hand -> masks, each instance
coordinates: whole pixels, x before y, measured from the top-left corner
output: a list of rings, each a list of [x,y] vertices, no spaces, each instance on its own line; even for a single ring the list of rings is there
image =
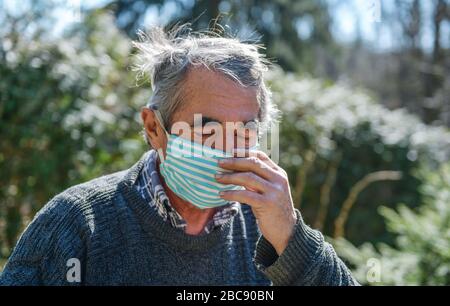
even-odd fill
[[[284,251],[291,237],[297,218],[294,210],[287,173],[280,167],[273,162],[264,152],[258,151],[252,151],[249,158],[248,151],[244,157],[223,159],[219,161],[219,166],[222,168],[235,171],[234,173],[216,174],[216,180],[223,184],[231,184],[243,186],[246,190],[230,191],[225,191],[220,194],[221,198],[230,201],[237,201],[251,206],[252,211],[256,218],[262,235],[270,242],[279,256]]]

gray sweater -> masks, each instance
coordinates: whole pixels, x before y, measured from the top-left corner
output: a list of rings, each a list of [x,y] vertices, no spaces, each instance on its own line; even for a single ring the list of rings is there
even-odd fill
[[[298,220],[292,237],[283,253],[279,257],[271,245],[260,233],[255,219],[249,206],[240,204],[239,213],[207,235],[191,236],[165,222],[142,198],[133,186],[144,163],[144,157],[128,170],[104,176],[70,188],[50,200],[38,213],[20,238],[0,277],[0,285],[272,285],[357,285],[350,272],[321,234],[305,225],[298,210]],[[73,269],[79,267],[80,274],[73,274]],[[74,265],[73,257],[79,264]],[[73,275],[81,275],[79,280]]]

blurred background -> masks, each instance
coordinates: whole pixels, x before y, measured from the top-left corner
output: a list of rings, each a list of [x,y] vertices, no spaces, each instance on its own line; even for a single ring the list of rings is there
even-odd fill
[[[133,63],[131,41],[136,38],[136,31],[154,25],[169,27],[177,23],[191,22],[194,30],[222,26],[225,32],[247,41],[259,41],[274,64],[267,81],[274,93],[274,99],[283,113],[280,129],[280,165],[288,171],[295,204],[302,212],[307,223],[323,232],[362,284],[450,284],[450,0],[263,0],[257,1],[129,0],[49,0],[31,1],[0,0],[0,270],[22,231],[41,207],[52,197],[69,186],[131,166],[147,149],[139,133],[141,129],[139,111],[151,94],[149,83],[137,82],[130,67]]]

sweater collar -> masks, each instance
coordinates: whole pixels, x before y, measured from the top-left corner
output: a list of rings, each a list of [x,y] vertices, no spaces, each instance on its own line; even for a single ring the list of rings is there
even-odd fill
[[[156,210],[152,209],[144,200],[134,186],[139,175],[150,152],[146,152],[133,166],[126,171],[124,177],[119,183],[119,191],[123,196],[127,203],[135,213],[143,229],[150,235],[163,240],[177,248],[192,250],[204,250],[216,244],[225,238],[229,232],[236,216],[232,217],[226,222],[215,229],[209,234],[197,236],[189,235],[173,227],[159,216]]]

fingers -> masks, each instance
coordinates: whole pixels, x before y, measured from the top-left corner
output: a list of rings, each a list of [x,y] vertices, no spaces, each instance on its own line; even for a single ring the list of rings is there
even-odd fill
[[[255,157],[249,157],[247,158],[231,158],[223,159],[219,161],[219,166],[222,168],[235,171],[248,172],[252,172],[260,176],[265,179],[270,180],[270,178],[273,174],[274,170],[261,161]]]
[[[270,159],[267,155],[267,154],[262,151],[256,150],[251,150],[239,148],[235,148],[237,149],[233,149],[234,156],[237,157],[255,157],[259,159],[265,163],[270,167],[274,169],[278,169],[279,168],[277,164]]]
[[[235,191],[223,191],[219,193],[220,197],[228,201],[236,201],[240,203],[247,204],[254,207],[260,205],[260,203],[262,203],[264,199],[262,195],[256,192],[247,190],[239,190]]]
[[[221,174],[216,174],[215,178],[219,183],[226,184],[230,184],[242,186],[248,189],[262,193],[267,190],[269,186],[269,182],[265,180],[259,176],[251,172],[235,172],[237,173]]]

